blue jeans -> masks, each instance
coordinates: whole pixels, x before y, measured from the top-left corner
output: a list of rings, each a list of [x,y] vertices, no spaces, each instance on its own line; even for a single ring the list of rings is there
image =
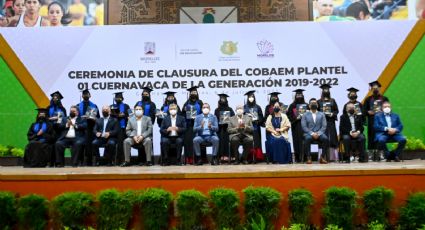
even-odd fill
[[[219,143],[219,138],[216,136],[211,135],[207,135],[205,136],[197,136],[193,139],[194,149],[196,156],[200,156],[201,153],[200,148],[201,143],[205,142],[209,142],[212,143],[213,149],[212,155],[214,156],[218,155],[217,154]]]

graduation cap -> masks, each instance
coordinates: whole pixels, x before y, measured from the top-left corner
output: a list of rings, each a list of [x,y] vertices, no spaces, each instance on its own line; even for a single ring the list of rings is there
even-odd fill
[[[279,92],[273,92],[268,94],[268,95],[272,96],[276,96],[282,94]]]
[[[88,88],[86,89],[85,89],[81,91],[83,95],[86,94],[90,94],[90,92]]]
[[[372,81],[374,82],[370,82],[369,85],[371,87],[375,86],[376,85],[379,87],[381,87],[381,84],[377,81]]]
[[[187,89],[188,92],[197,91],[197,89],[200,87],[196,86],[194,86],[192,87]]]
[[[229,95],[222,93],[223,94],[218,94],[219,97],[222,98],[220,97],[225,97],[225,98],[229,97]]]
[[[154,90],[148,87],[143,87],[143,92],[148,92],[149,94]]]
[[[58,91],[55,92],[49,95],[53,98],[55,95],[58,97],[59,101],[60,100],[64,98],[62,94]]]
[[[359,91],[359,90],[353,87],[349,88],[346,90],[350,92],[355,92],[355,93]]]
[[[168,92],[162,93],[168,97],[169,96],[174,96],[176,92],[170,91],[166,91]]]
[[[254,90],[252,90],[247,92],[243,95],[247,96],[252,95],[257,91]]]
[[[48,113],[48,109],[46,108],[36,108],[38,109],[34,109],[38,111],[38,113],[46,113],[47,114]]]
[[[113,97],[117,98],[118,97],[123,98],[123,92],[117,92],[112,94],[116,95]]]
[[[322,89],[328,89],[333,88],[328,84],[323,84],[319,87]]]
[[[297,89],[292,91],[296,93],[301,93],[302,95],[303,91],[306,91],[303,89]]]

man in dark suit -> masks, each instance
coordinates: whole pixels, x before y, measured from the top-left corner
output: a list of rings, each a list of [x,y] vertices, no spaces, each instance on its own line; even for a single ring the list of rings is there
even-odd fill
[[[111,111],[109,106],[106,105],[102,107],[102,113],[103,117],[96,120],[96,122],[93,133],[95,134],[95,139],[92,143],[93,148],[93,152],[95,153],[94,165],[97,166],[99,165],[99,147],[105,146],[105,152],[104,156],[107,166],[112,166],[112,163],[115,157],[116,151],[117,138],[119,130],[119,125],[118,121],[114,118],[109,115]]]
[[[163,155],[162,164],[164,165],[168,165],[169,148],[170,144],[176,144],[177,161],[177,165],[181,165],[181,157],[183,142],[183,136],[186,129],[186,122],[184,117],[177,114],[178,108],[176,104],[170,104],[169,107],[169,116],[167,116],[162,120],[160,129],[161,137],[161,147]]]
[[[301,120],[301,124],[304,135],[304,156],[307,156],[307,164],[312,164],[311,157],[311,145],[313,141],[318,142],[321,146],[323,151],[321,157],[319,161],[322,164],[327,164],[327,161],[325,159],[328,153],[329,140],[325,133],[327,124],[325,114],[319,111],[318,110],[318,104],[317,99],[313,98],[309,100],[309,104],[310,112],[305,113]]]
[[[85,131],[87,127],[87,123],[85,119],[81,118],[78,113],[78,106],[71,106],[70,111],[69,117],[67,119],[63,119],[59,127],[60,131],[58,139],[55,144],[56,162],[56,167],[64,167],[65,163],[64,158],[64,152],[66,147],[71,147],[71,159],[73,168],[78,166],[80,157],[79,156],[81,150],[84,145],[85,141]]]
[[[386,157],[387,162],[390,162],[393,156],[391,156],[387,148],[386,143],[391,141],[396,142],[399,144],[394,152],[394,159],[397,163],[400,161],[399,157],[403,150],[405,146],[406,142],[406,138],[402,134],[403,126],[401,121],[398,115],[391,112],[391,104],[387,101],[382,103],[382,108],[383,112],[375,115],[374,122],[374,129],[376,133],[375,139],[378,144],[378,150],[383,151]]]
[[[359,162],[367,162],[365,155],[365,138],[363,134],[364,127],[363,126],[363,118],[361,115],[357,115],[355,111],[355,107],[353,102],[348,102],[345,107],[346,107],[346,113],[343,113],[340,118],[340,135],[343,139],[344,147],[346,155],[346,162],[350,163],[351,154],[353,150],[359,150]]]

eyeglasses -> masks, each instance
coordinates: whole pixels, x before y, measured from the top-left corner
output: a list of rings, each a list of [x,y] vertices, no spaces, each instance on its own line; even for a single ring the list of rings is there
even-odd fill
[[[333,7],[333,4],[322,4],[323,7]]]

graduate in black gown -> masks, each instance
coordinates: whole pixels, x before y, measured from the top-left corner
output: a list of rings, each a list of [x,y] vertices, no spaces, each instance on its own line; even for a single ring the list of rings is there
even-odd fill
[[[304,89],[294,89],[295,95],[294,100],[289,106],[287,112],[288,119],[290,120],[291,124],[292,137],[293,145],[295,160],[297,163],[301,162],[301,157],[302,151],[304,134],[301,125],[301,119],[303,115],[306,111],[308,107],[307,103],[305,101],[303,93]]]
[[[98,106],[90,100],[91,96],[89,89],[82,90],[82,101],[77,105],[79,112],[79,116],[86,120],[87,124],[85,142],[86,140],[85,147],[81,149],[85,153],[79,155],[85,157],[79,161],[83,161],[84,165],[88,166],[92,166],[93,162],[92,143],[94,136],[93,131],[95,124],[96,119],[100,117]],[[89,114],[91,110],[93,112],[90,114]]]
[[[193,149],[193,141],[195,134],[193,131],[194,120],[196,116],[202,113],[202,109],[203,103],[199,98],[197,88],[199,87],[195,86],[186,90],[189,92],[189,98],[184,104],[182,109],[182,113],[186,120],[186,131],[184,137],[184,153],[187,163],[192,163],[193,159],[194,150]]]
[[[63,119],[66,119],[67,115],[67,112],[63,105],[62,105],[61,101],[63,98],[62,94],[58,91],[56,91],[50,95],[51,97],[50,103],[48,107],[47,106],[48,115],[48,119],[51,123],[53,127],[55,134],[53,142],[56,142],[59,137],[61,133],[61,129],[60,127]],[[50,166],[52,167],[54,166],[56,161],[55,158],[56,154],[55,153],[55,148],[51,148]]]
[[[51,149],[54,142],[54,130],[52,124],[48,120],[48,110],[44,108],[39,108],[38,111],[36,121],[32,123],[28,131],[27,136],[29,142],[25,148],[23,163],[24,167],[46,167],[50,160]]]
[[[162,123],[163,117],[169,115],[169,106],[172,104],[176,104],[177,106],[177,114],[180,115],[181,115],[181,110],[177,103],[177,99],[175,97],[175,93],[177,92],[168,91],[163,94],[167,96],[166,97],[163,104],[160,109],[161,113],[161,115],[159,116],[157,116],[157,123],[160,128]]]
[[[142,100],[137,102],[134,107],[136,106],[140,106],[142,107],[144,112],[144,116],[149,116],[151,119],[153,125],[155,123],[156,115],[156,105],[151,99],[151,92],[154,91],[150,88],[146,87],[143,88],[142,96]]]
[[[129,115],[129,111],[130,109],[129,105],[123,102],[124,101],[123,92],[116,92],[114,97],[114,103],[110,106],[111,108],[111,116],[115,117],[118,121],[120,129],[119,130],[117,137],[117,151],[116,156],[117,160],[116,165],[119,165],[124,159],[123,141],[126,139],[126,127]]]
[[[326,117],[327,124],[326,129],[326,134],[329,139],[329,153],[331,156],[335,156],[336,152],[335,152],[338,146],[338,138],[336,126],[336,122],[338,118],[339,109],[335,100],[331,96],[330,90],[331,86],[327,84],[324,84],[319,87],[323,90],[322,91],[321,97],[318,101],[318,106],[319,106],[318,110],[324,113]],[[335,160],[331,157],[326,155],[325,159],[329,162],[330,159]]]
[[[363,122],[365,119],[365,117],[363,113],[364,107],[363,109],[363,104],[359,101],[356,99],[358,98],[357,93],[359,90],[355,88],[352,87],[347,89],[348,93],[347,98],[348,96],[349,101],[345,104],[344,105],[343,110],[343,114],[347,114],[347,104],[351,103],[354,104],[355,108],[355,114],[358,118],[360,116]]]
[[[218,105],[214,113],[217,118],[219,119],[219,130],[217,133],[219,139],[218,158],[222,161],[227,161],[230,153],[230,148],[229,144],[230,142],[229,138],[229,134],[227,130],[228,126],[228,122],[230,121],[230,117],[232,117],[235,115],[234,110],[230,107],[229,107],[227,98],[230,97],[226,94],[218,94],[219,98]]]
[[[264,125],[264,118],[262,110],[260,106],[256,103],[255,94],[255,90],[251,90],[244,94],[247,96],[247,101],[245,105],[244,106],[244,113],[252,117],[253,128],[253,132],[254,146],[251,151],[250,156],[248,157],[248,161],[253,163],[257,160],[263,160],[264,158],[262,147],[261,130],[261,126]],[[254,157],[251,155],[252,154],[254,154]]]
[[[375,155],[378,151],[377,144],[375,140],[374,119],[376,113],[382,112],[382,103],[388,101],[389,101],[389,99],[381,94],[380,89],[381,89],[381,85],[378,81],[374,81],[369,83],[370,89],[372,91],[372,95],[367,97],[364,103],[364,108],[363,115],[364,113],[367,119],[368,135],[368,149],[371,153]],[[374,160],[380,160],[376,157],[374,157]]]

